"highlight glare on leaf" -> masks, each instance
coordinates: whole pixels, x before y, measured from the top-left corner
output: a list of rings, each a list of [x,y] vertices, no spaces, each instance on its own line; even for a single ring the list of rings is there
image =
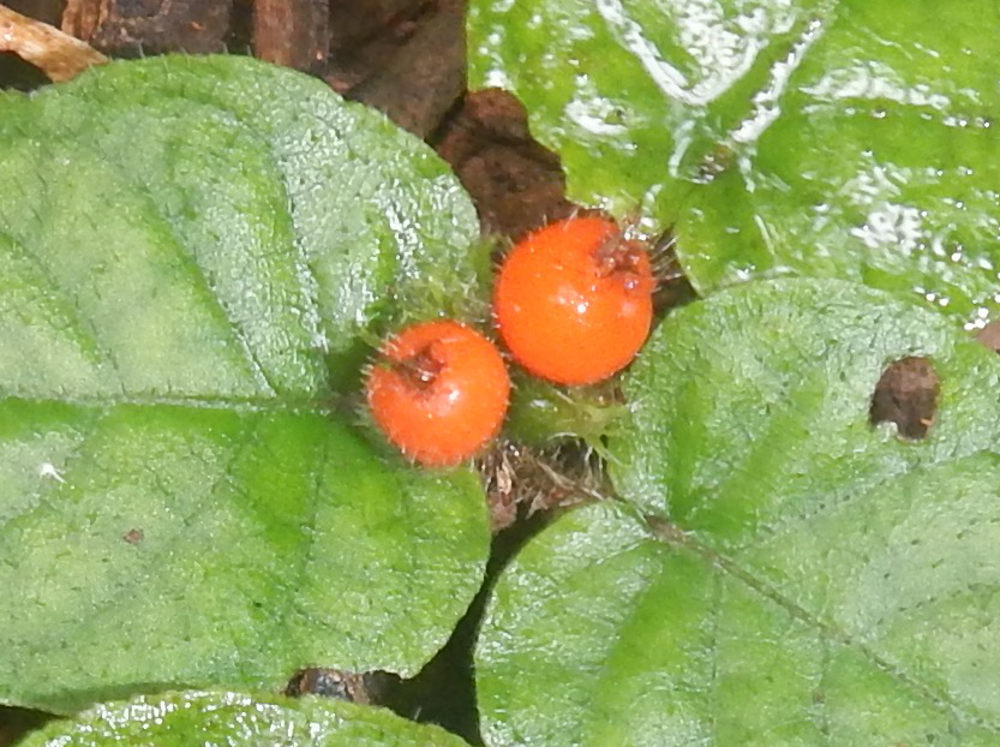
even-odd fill
[[[998,201],[1000,135],[994,122],[1000,102],[1000,63],[995,52],[1000,6],[990,0],[941,4],[922,0],[542,0],[533,3],[473,2],[470,7],[470,80],[473,87],[497,85],[512,90],[526,104],[535,136],[561,154],[572,199],[626,213],[638,208],[658,230],[673,229],[677,251],[689,279],[703,293],[753,276],[790,274],[848,279],[920,298],[972,326],[981,326],[998,310],[997,273],[1000,268],[1000,215]]]

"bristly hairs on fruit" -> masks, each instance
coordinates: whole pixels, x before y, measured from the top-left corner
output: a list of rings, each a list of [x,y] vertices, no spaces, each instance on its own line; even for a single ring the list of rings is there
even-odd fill
[[[391,293],[387,307],[393,309],[392,313],[367,326],[358,325],[356,336],[365,349],[365,361],[359,372],[359,382],[366,381],[377,358],[384,340],[396,332],[411,324],[423,321],[451,318],[462,320],[494,341],[491,331],[490,300],[492,281],[491,252],[497,241],[496,237],[482,237],[469,246],[469,252],[479,259],[475,278],[466,278],[459,289],[446,289],[443,284],[430,282],[423,286],[419,298],[410,298],[398,293]],[[363,432],[372,433],[378,430],[368,410],[360,387],[348,399],[346,405]]]
[[[649,256],[653,271],[658,287],[664,284],[682,278],[684,274],[676,255],[676,248],[677,240],[672,227],[666,229],[658,236],[647,243]]]
[[[650,261],[656,286],[654,294],[666,285],[684,277],[684,273],[677,258],[675,249],[677,240],[671,225],[657,234],[642,229],[641,213],[636,208],[618,223],[621,227],[620,233],[622,240],[639,242],[645,249]],[[606,213],[601,213],[606,217],[613,218]]]
[[[448,318],[427,320],[410,324],[388,335],[376,355],[382,359],[367,366],[364,381],[365,397],[369,416],[385,439],[413,461],[429,467],[451,467],[468,461],[491,442],[502,426],[509,403],[509,374],[496,345],[472,326],[456,320]],[[460,387],[465,394],[456,400],[449,395]]]
[[[568,215],[556,219],[584,217],[590,216],[603,218],[615,222],[620,228],[620,236],[622,240],[639,242],[647,251],[658,291],[666,285],[684,279],[684,273],[677,258],[675,249],[677,240],[671,225],[657,234],[648,229],[656,226],[646,227],[642,218],[641,209],[637,206],[633,207],[620,219],[607,209],[575,205]],[[512,240],[503,240],[500,253],[494,253],[493,260],[495,265],[502,261],[503,254],[515,243],[527,235],[530,231]],[[531,230],[537,230],[547,224],[548,222]]]
[[[493,272],[493,254],[499,237],[493,236],[478,237],[467,249],[474,262],[473,275],[461,278],[459,288],[447,287],[443,284],[434,282],[432,278],[420,285],[419,294],[393,294],[391,301],[392,307],[398,310],[391,321],[392,329],[401,329],[409,324],[433,318],[447,318],[458,319],[479,328],[485,328],[489,321]]]

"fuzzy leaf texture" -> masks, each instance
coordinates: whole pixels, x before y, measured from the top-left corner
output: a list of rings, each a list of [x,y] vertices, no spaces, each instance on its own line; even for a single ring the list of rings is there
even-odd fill
[[[295,700],[279,696],[218,691],[187,691],[155,697],[138,697],[131,701],[101,704],[70,720],[54,722],[21,742],[22,747],[98,747],[124,744],[154,744],[158,747],[187,747],[194,744],[265,745],[272,747],[380,747],[387,745],[422,747],[461,747],[465,742],[435,726],[419,725],[401,718],[388,711],[337,700],[311,697]]]
[[[405,314],[429,313],[407,299],[468,296],[478,277],[477,261],[466,251],[478,232],[473,208],[446,167],[428,148],[375,113],[344,102],[318,81],[241,57],[167,58],[109,64],[31,97],[0,96],[0,406],[0,702],[59,711],[100,700],[174,687],[278,688],[300,666],[327,666],[356,671],[380,668],[411,675],[442,645],[480,583],[489,542],[481,490],[470,472],[421,473],[367,439],[338,404],[337,386],[357,380],[367,339]]]
[[[476,653],[477,687],[487,742],[492,745],[869,744],[991,745],[1000,739],[1000,657],[996,648],[1000,478],[1000,361],[935,312],[862,286],[827,280],[785,280],[742,284],[676,312],[657,330],[624,382],[630,417],[608,444],[614,482],[622,499],[571,512],[528,544],[498,582]],[[868,403],[886,365],[907,356],[927,357],[941,380],[938,409],[925,439],[903,439],[892,424],[870,425]]]
[[[1000,6],[991,0],[940,3],[923,0],[549,0],[530,3],[473,1],[470,7],[470,82],[509,88],[525,102],[535,136],[562,155],[571,197],[586,204],[606,205],[623,215],[637,209],[655,231],[673,228],[677,253],[691,282],[703,293],[751,276],[789,274],[850,279],[916,296],[972,326],[982,326],[1000,310],[1000,194],[999,59],[995,53]]]

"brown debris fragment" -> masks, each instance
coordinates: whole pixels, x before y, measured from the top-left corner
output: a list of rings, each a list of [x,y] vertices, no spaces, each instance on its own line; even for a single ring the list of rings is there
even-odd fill
[[[519,519],[529,518],[537,513],[567,508],[586,501],[604,499],[603,472],[595,455],[587,446],[574,441],[566,441],[545,449],[537,449],[503,439],[495,447],[477,459],[477,468],[483,482],[491,524],[491,531],[494,535],[512,525]]]
[[[2,4],[14,11],[56,27],[59,26],[63,10],[68,0],[4,0]]]
[[[503,440],[479,459],[479,471],[483,479],[490,519],[491,532],[495,534],[513,524],[517,518],[517,498],[514,481],[516,473],[517,464],[520,460],[520,451],[517,445],[509,441]]]
[[[92,38],[98,27],[107,16],[110,0],[68,0],[62,16],[62,28],[64,32],[80,39],[88,39]]]
[[[330,56],[328,68],[322,75],[336,91],[345,94],[386,67],[413,35],[418,26],[433,10],[433,0],[362,0],[365,12],[358,12],[358,6],[352,3],[332,2],[330,16]]]
[[[436,145],[439,154],[450,163],[476,204],[484,232],[499,233],[515,239],[529,231],[571,214],[576,206],[565,198],[565,179],[558,156],[535,141],[529,131],[526,112],[521,102],[508,92],[498,89],[487,89],[467,94],[461,107],[440,133]]]
[[[329,53],[329,36],[328,32],[329,6],[327,0],[253,0],[253,47],[255,56],[266,61],[304,71],[318,69],[325,63]]]
[[[348,97],[379,109],[399,125],[423,138],[429,137],[465,90],[465,62],[464,1],[459,0],[376,0],[372,5],[373,13],[360,14],[347,3],[334,3],[331,16],[331,55],[329,67],[323,76],[334,89]]]
[[[54,82],[67,81],[91,66],[104,63],[108,59],[85,43],[49,25],[15,12],[0,4],[0,52],[12,52],[40,69]]]
[[[344,61],[350,56],[358,56],[365,45],[373,41],[378,34],[386,29],[394,31],[390,35],[398,39],[402,37],[399,27],[414,23],[413,19],[425,12],[432,0],[363,0],[363,5],[341,0],[333,3],[331,8],[330,37],[331,48],[337,50]]]
[[[229,29],[232,0],[70,0],[63,14],[63,29],[72,32],[98,49],[112,56],[131,56],[181,51],[196,54],[226,51],[223,40]]]
[[[284,696],[295,697],[310,694],[350,701],[362,704],[368,704],[372,702],[365,680],[365,675],[331,668],[310,667],[299,670],[290,678],[283,691]]]
[[[465,24],[463,0],[436,0],[423,6],[417,6],[418,16],[399,19],[387,29],[390,33],[382,35],[383,44],[396,42],[399,46],[384,59],[373,58],[369,52],[368,60],[380,63],[368,76],[349,91],[348,97],[380,109],[397,124],[422,138],[427,138],[437,127],[465,89]]]

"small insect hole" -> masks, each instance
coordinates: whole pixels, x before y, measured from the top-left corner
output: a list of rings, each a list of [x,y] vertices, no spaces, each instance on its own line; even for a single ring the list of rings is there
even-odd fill
[[[907,439],[916,440],[925,438],[936,417],[940,387],[940,380],[933,367],[925,357],[909,356],[893,362],[885,370],[875,388],[870,407],[869,418],[872,425],[887,422],[895,423],[900,436]]]

